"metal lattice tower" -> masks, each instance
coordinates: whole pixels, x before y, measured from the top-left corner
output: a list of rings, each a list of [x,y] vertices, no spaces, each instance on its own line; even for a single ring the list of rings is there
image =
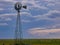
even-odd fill
[[[17,15],[16,27],[15,34],[15,39],[16,37],[15,41],[15,45],[22,45],[22,34],[21,23],[20,12],[20,11],[22,7],[26,9],[26,6],[22,6],[22,4],[18,2],[15,4],[15,9],[16,9],[18,14]]]

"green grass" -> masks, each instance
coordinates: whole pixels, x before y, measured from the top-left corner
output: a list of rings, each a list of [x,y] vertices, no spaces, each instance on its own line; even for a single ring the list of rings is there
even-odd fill
[[[25,39],[21,41],[25,44],[32,45],[60,45],[60,39]],[[0,45],[2,45],[4,42],[5,45],[9,45],[12,44],[13,45],[14,44],[14,40],[10,39],[6,39],[2,40],[1,38],[0,43]]]
[[[60,39],[33,39],[29,40],[25,40],[26,45],[28,42],[28,44],[37,45],[41,44],[42,45],[60,45]]]

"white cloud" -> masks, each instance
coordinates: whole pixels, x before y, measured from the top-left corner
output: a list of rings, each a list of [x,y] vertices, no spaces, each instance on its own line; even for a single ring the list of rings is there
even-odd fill
[[[13,5],[17,2],[21,2],[23,6],[24,5],[27,5],[27,10],[34,8],[43,9],[49,9],[47,7],[37,4],[35,0],[3,0],[7,2],[12,2],[13,4]],[[38,0],[38,1],[39,1],[40,0]],[[7,5],[7,4],[6,3],[6,5]],[[30,4],[32,5],[29,5]]]
[[[52,34],[56,33],[60,33],[60,29],[47,29],[35,28],[31,28],[33,29],[29,29],[28,32],[29,34],[34,35],[39,35],[37,36],[43,35],[41,36]]]
[[[0,17],[0,22],[3,21],[12,21],[12,18],[8,17]]]
[[[25,19],[21,20],[23,23],[27,23],[32,21],[29,20],[23,20]]]
[[[48,4],[47,5],[47,6],[51,6],[51,7],[56,5],[54,3],[50,3]]]
[[[10,18],[5,18],[5,21],[12,21],[12,19]]]
[[[58,29],[60,28],[60,23],[56,23],[56,24],[49,27],[53,28]]]
[[[46,4],[49,9],[51,10],[52,9],[56,10],[60,10],[60,0],[43,0],[47,2],[47,4]]]
[[[42,15],[33,16],[33,18],[35,18],[35,21],[40,21],[40,20],[47,20],[48,22],[50,21],[50,22],[53,22],[53,23],[51,23],[51,25],[48,26],[45,26],[45,28],[50,28],[51,29],[53,28],[53,29],[59,29],[60,28],[60,16],[56,16],[56,18],[49,18],[48,16],[54,16],[53,14],[55,13],[60,14],[60,11],[57,10],[51,10],[51,11],[49,11],[48,13]],[[53,24],[54,23],[54,24]]]
[[[0,26],[7,26],[9,24],[5,23],[0,23]]]
[[[11,19],[12,16],[16,18],[17,16],[17,14],[1,14],[0,17],[0,21],[12,21],[12,17]],[[22,18],[22,16],[26,16],[31,17],[32,15],[30,13],[26,12],[22,12],[20,13]],[[25,23],[30,22],[32,22],[30,20],[22,19],[20,20]]]
[[[11,16],[16,16],[17,15],[17,11],[16,13],[12,13],[8,14],[9,13],[3,14],[1,14],[0,17]],[[21,12],[20,15],[24,15],[22,16],[26,15],[24,16],[30,16],[32,15],[28,12]]]
[[[16,3],[18,1],[14,0],[0,0],[1,1],[9,2]]]
[[[15,1],[13,0],[3,0],[6,1]]]
[[[0,21],[12,21],[12,17],[11,19],[12,15],[14,17],[16,17],[16,14],[1,14],[0,17]]]
[[[1,8],[0,7],[0,11],[5,9]]]
[[[50,16],[54,14],[55,13],[60,14],[60,11],[56,10],[52,10],[47,13],[42,15],[32,16],[32,17],[37,19],[35,20],[43,20],[41,19],[48,20],[54,21],[58,20],[59,22],[60,18],[56,17],[58,18],[51,18],[47,17]]]
[[[18,14],[1,14],[0,17],[12,16],[16,16]]]
[[[22,0],[22,4],[24,5],[28,5],[28,8],[29,9],[35,8],[42,9],[49,9],[47,7],[37,4],[35,0]],[[38,2],[40,0],[36,1]],[[31,4],[29,5],[27,4]]]
[[[45,0],[44,1],[48,2],[47,5],[48,7],[45,6],[45,3],[40,4],[42,3],[37,3],[39,2],[44,0],[38,0],[34,1],[36,0],[0,0],[1,1],[11,2],[11,3],[15,4],[17,2],[22,2],[22,5],[27,5],[27,9],[28,7],[27,11],[28,9],[29,13],[27,12],[23,12],[25,11],[21,12],[22,17],[23,16],[30,16],[36,19],[37,20],[43,20],[41,19],[46,20],[48,20],[56,22],[56,24],[55,25],[51,25],[44,28],[35,28],[29,29],[28,33],[32,34],[33,35],[37,35],[35,34],[39,35],[37,36],[44,35],[42,36],[47,35],[50,33],[55,33],[59,32],[60,34],[60,29],[56,29],[55,28],[60,27],[60,23],[59,20],[60,22],[60,17],[58,18],[59,17],[55,18],[52,18],[54,19],[47,17],[53,14],[54,13],[60,13],[59,9],[60,9],[59,7],[60,3],[58,0]],[[31,9],[35,9],[33,8],[38,9],[36,8],[41,9],[42,9],[46,10],[44,9],[48,10],[49,9],[50,11],[48,13],[41,15],[31,16],[34,14],[31,14],[29,10]],[[5,19],[7,21],[11,21],[13,19],[9,18],[4,18],[5,17],[16,16],[18,14],[14,13],[16,14],[3,14],[1,15],[0,13],[0,17],[1,17]],[[26,20],[22,19],[22,22],[27,23],[28,22],[32,22],[30,20]],[[0,23],[0,25],[9,25],[6,23]],[[49,6],[51,9],[51,6],[54,10],[50,10],[49,8]],[[48,28],[54,28],[54,29],[46,29]],[[5,10],[1,8],[0,8],[0,10]],[[6,3],[5,7],[7,5]],[[2,5],[1,3],[0,5]],[[51,4],[51,2],[52,2],[52,3]],[[53,6],[54,7],[52,7],[52,6]],[[10,10],[11,10],[11,9],[10,8]],[[13,13],[13,12],[12,11],[12,13]],[[58,24],[57,25],[57,23],[58,23]]]
[[[46,0],[44,1],[52,2],[56,2],[58,0]]]
[[[21,12],[20,14],[24,16],[24,15],[27,16],[32,16],[30,13],[26,12]]]
[[[34,8],[43,9],[48,9],[48,8],[44,6],[40,6],[36,4],[36,5],[30,7]]]

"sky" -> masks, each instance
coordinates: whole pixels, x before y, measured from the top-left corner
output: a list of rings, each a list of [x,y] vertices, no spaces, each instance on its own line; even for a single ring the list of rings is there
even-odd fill
[[[21,14],[20,12],[21,16],[20,14],[21,18],[21,22],[22,26],[21,25],[22,29],[22,34],[24,39],[32,39],[30,38],[35,39],[43,39],[41,38],[45,39],[50,38],[55,38],[53,39],[58,38],[60,38],[60,0],[0,0],[0,39],[11,39],[15,38],[15,31],[16,27],[15,29],[16,25],[16,20],[17,12],[14,8],[14,6],[16,2],[20,2],[22,5],[26,5],[27,7],[27,9],[22,8],[21,10]]]

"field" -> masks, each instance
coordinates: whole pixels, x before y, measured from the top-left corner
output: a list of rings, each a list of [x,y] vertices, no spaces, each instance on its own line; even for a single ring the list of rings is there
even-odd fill
[[[60,45],[60,39],[26,39],[22,40],[23,43],[27,45]],[[3,39],[5,40],[0,39],[0,45],[4,45],[2,44],[7,45],[13,45],[14,44],[14,40],[12,39]]]

